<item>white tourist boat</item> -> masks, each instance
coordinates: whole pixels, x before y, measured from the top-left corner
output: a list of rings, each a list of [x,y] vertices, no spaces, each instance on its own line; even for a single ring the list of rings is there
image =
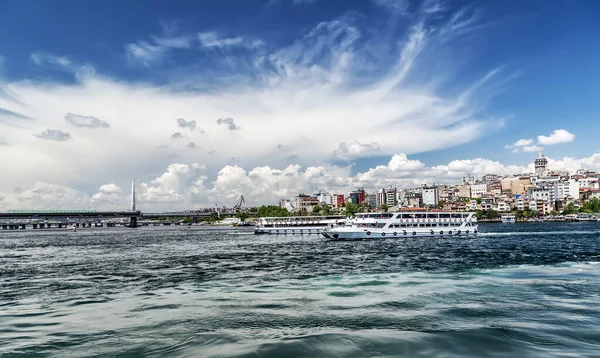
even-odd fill
[[[516,222],[516,218],[515,215],[511,214],[504,214],[506,215],[502,215],[501,218],[502,223],[514,223]]]
[[[255,234],[319,234],[325,229],[339,227],[345,225],[347,217],[343,215],[329,215],[327,216],[310,216],[288,217],[262,217],[257,220],[255,228]]]
[[[346,240],[396,238],[403,237],[466,236],[476,235],[478,231],[477,220],[473,212],[418,211],[408,211],[395,213],[359,213],[349,226],[330,228],[321,233],[328,239]]]

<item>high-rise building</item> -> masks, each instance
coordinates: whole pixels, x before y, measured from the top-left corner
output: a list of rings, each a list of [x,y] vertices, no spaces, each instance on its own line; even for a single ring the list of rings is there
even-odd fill
[[[380,207],[384,204],[387,204],[386,197],[386,193],[385,189],[381,188],[377,190],[376,197],[376,207]]]
[[[337,208],[342,207],[345,205],[345,199],[343,194],[333,194],[333,206]]]
[[[365,193],[364,189],[357,189],[359,190],[352,191],[350,194],[350,202],[354,204],[362,204],[365,200]]]
[[[433,187],[429,188],[424,188],[422,191],[422,196],[423,204],[429,206],[437,206],[439,201],[439,192],[437,187]]]
[[[391,207],[392,206],[396,206],[398,202],[397,199],[397,189],[395,188],[388,188],[386,192],[386,204]]]

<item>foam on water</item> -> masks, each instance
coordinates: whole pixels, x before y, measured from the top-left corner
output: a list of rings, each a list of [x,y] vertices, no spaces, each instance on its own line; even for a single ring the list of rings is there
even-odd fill
[[[227,230],[202,228],[180,229],[100,230],[93,235],[69,236],[50,233],[22,233],[0,237],[0,355],[30,356],[209,357],[304,357],[327,356],[350,357],[450,357],[513,356],[520,357],[561,356],[595,357],[600,347],[600,240],[596,224],[531,224],[480,226],[484,234],[473,240],[443,238],[427,240],[400,239],[368,242],[326,242],[316,237],[264,237],[251,235],[229,235]],[[512,233],[488,235],[484,231],[511,230]]]

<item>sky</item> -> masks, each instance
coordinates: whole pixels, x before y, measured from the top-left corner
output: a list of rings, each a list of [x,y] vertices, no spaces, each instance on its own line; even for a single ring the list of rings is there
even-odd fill
[[[354,188],[412,187],[425,183],[457,183],[463,175],[528,173],[541,148],[553,170],[600,169],[600,101],[596,100],[600,89],[600,3],[596,1],[511,1],[373,0],[351,1],[298,0],[196,1],[58,1],[0,0],[0,211],[32,209],[128,209],[132,178],[136,180],[138,208],[148,211],[192,209],[217,205],[234,206],[241,194],[249,205],[276,204],[278,199],[321,190],[346,194]]]

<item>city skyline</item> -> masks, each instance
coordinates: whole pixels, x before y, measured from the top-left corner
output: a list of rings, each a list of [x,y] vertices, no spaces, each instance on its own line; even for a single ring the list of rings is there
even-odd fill
[[[398,1],[386,0],[334,3],[320,1],[274,0],[211,4],[163,3],[148,7],[145,2],[55,2],[51,4],[10,1],[0,3],[0,98],[0,162],[4,163],[0,186],[0,209],[127,208],[131,178],[137,178],[137,207],[168,210],[213,206],[215,202],[232,207],[242,193],[249,204],[277,203],[279,199],[320,190],[347,193],[355,188],[410,187],[426,182],[454,184],[467,174],[482,176],[489,173],[504,175],[535,172],[533,161],[542,147],[551,170],[600,169],[600,150],[594,137],[600,128],[595,94],[599,85],[597,34],[600,28],[592,14],[600,8],[594,1],[539,4],[531,0],[517,4],[496,1],[484,4],[447,1]]]

